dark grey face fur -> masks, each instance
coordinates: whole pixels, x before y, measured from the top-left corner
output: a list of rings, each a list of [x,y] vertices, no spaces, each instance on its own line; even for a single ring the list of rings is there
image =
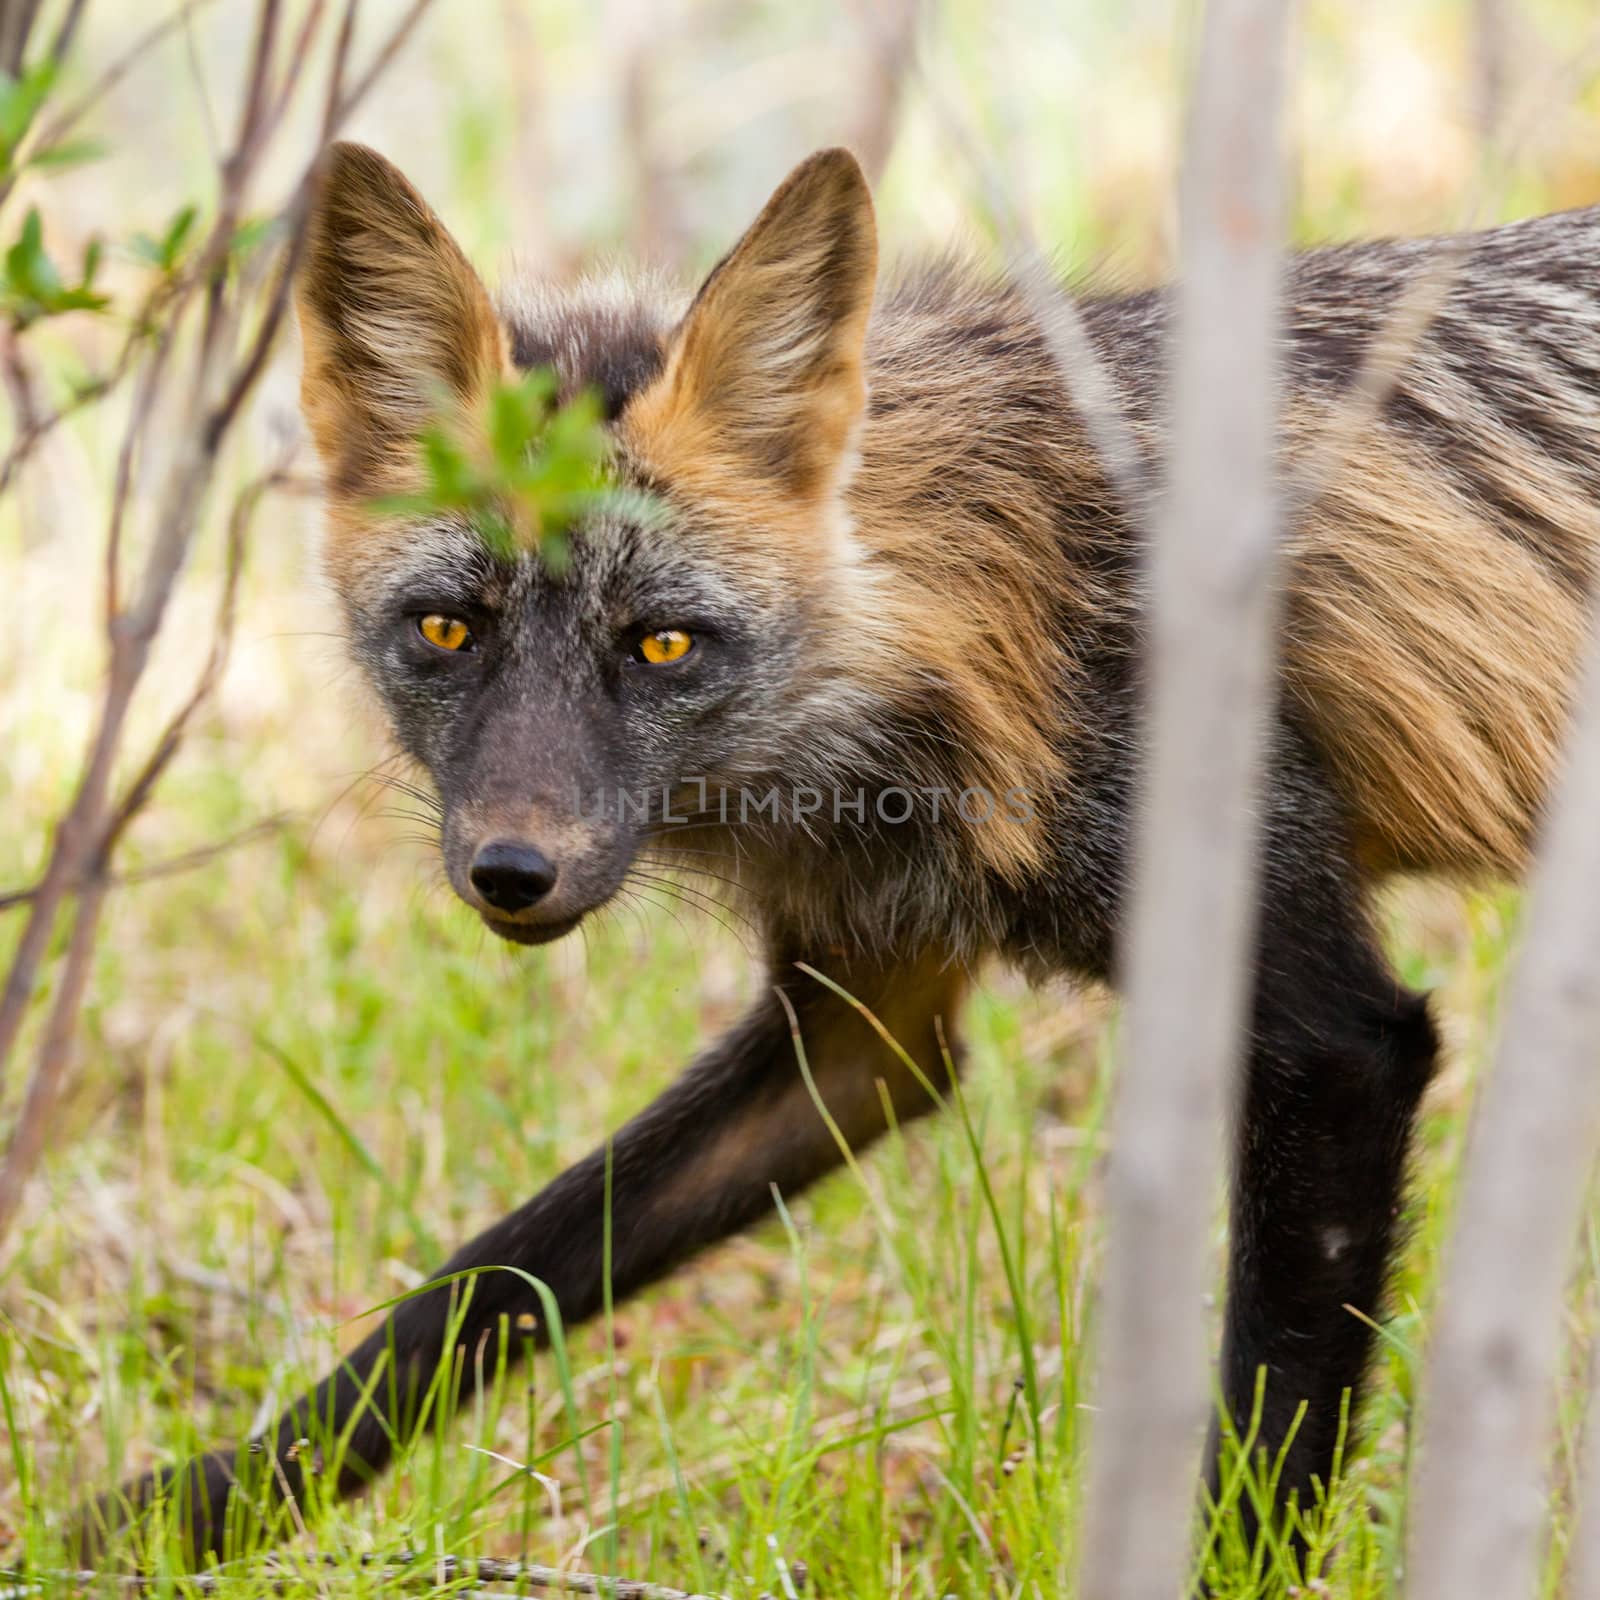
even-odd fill
[[[359,656],[388,709],[399,741],[431,774],[443,807],[442,848],[450,883],[495,933],[520,943],[542,943],[560,936],[619,891],[641,846],[660,829],[668,795],[678,794],[669,814],[678,818],[699,790],[682,786],[741,767],[740,756],[769,743],[756,707],[770,702],[774,667],[787,657],[781,620],[766,617],[721,574],[670,537],[610,518],[576,531],[569,543],[570,562],[558,576],[534,555],[499,558],[464,527],[421,530],[410,558],[392,569],[378,597],[350,617]],[[485,864],[542,859],[554,880],[531,895],[505,891]],[[694,643],[680,660],[651,664],[639,654],[642,638],[665,628],[683,630]],[[431,613],[459,619],[472,630],[469,647],[451,652],[427,641],[419,625]]]

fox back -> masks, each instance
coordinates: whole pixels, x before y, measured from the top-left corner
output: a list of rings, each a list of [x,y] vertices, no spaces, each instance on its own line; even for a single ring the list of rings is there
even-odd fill
[[[513,290],[497,306],[432,212],[397,172],[369,151],[335,150],[301,288],[306,410],[328,473],[328,563],[356,648],[405,746],[439,787],[450,881],[499,933],[531,941],[557,936],[622,889],[635,862],[673,852],[786,927],[866,947],[1037,947],[1036,907],[1081,884],[1086,862],[1121,859],[1122,797],[1134,759],[1141,605],[1138,536],[1095,457],[1022,296],[1003,281],[949,261],[878,284],[872,201],[851,157],[829,151],[801,165],[692,297],[647,279]],[[1442,306],[1378,413],[1295,517],[1283,682],[1295,719],[1328,764],[1365,868],[1508,874],[1521,866],[1559,744],[1593,556],[1600,390],[1600,313],[1586,267],[1600,245],[1600,212],[1583,210],[1450,240],[1359,245],[1300,255],[1289,272],[1285,472],[1314,464],[1397,297],[1446,250],[1461,253]],[[647,521],[605,514],[578,529],[568,569],[496,553],[463,521],[384,518],[372,499],[417,486],[416,435],[443,398],[468,431],[495,381],[537,365],[604,397],[617,479],[649,491],[661,513]],[[1079,306],[1153,468],[1160,460],[1166,295],[1083,297]],[[472,876],[478,853],[502,839],[533,845],[554,876],[535,906],[497,907]],[[693,780],[693,814],[609,815],[582,795],[681,794]],[[827,796],[823,806],[728,816],[725,796],[773,789]],[[1047,942],[1080,965],[1105,966],[1105,931],[1052,925]],[[459,620],[467,646],[443,651],[418,633],[426,617]],[[641,642],[668,633],[690,641],[681,658],[649,661]],[[874,802],[891,787],[911,796],[904,818]]]

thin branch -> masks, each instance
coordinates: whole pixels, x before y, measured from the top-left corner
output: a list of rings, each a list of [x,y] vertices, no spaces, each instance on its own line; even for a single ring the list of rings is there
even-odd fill
[[[1128,420],[1116,380],[1095,347],[1077,307],[1053,275],[1026,220],[1013,203],[1006,184],[951,96],[936,83],[913,47],[897,57],[897,41],[870,4],[864,4],[857,14],[886,71],[899,64],[908,82],[916,84],[946,143],[961,157],[979,191],[984,207],[999,230],[1009,271],[1045,341],[1064,390],[1078,414],[1103,469],[1131,522],[1147,521],[1151,498],[1144,452]]]
[[[131,887],[181,874],[207,864],[239,847],[278,832],[292,820],[291,813],[276,813],[207,845],[201,846],[126,872],[106,874],[105,881],[109,888]],[[0,912],[31,903],[38,895],[40,887],[36,886],[0,893]]]
[[[122,609],[121,557],[124,528],[131,499],[136,459],[166,373],[185,306],[193,287],[192,281],[175,296],[174,310],[161,322],[151,355],[140,372],[114,470],[111,514],[109,519],[103,568],[103,613],[108,631]]]
[[[35,390],[35,381],[24,354],[21,340],[14,326],[0,326],[0,379],[4,384],[12,409],[18,439],[41,432],[41,415]]]
[[[266,130],[273,62],[282,12],[281,0],[261,0],[257,15],[257,28],[240,116],[240,125],[233,153],[221,164],[225,191],[223,210],[225,219],[231,204],[243,202],[243,185],[238,176],[252,169]],[[229,239],[234,231],[231,219],[227,219]]]
[[[43,0],[11,0],[10,4],[0,11],[0,70],[13,78],[20,78],[29,40]]]
[[[110,368],[79,386],[68,400],[53,410],[19,418],[11,447],[0,458],[0,495],[10,487],[14,477],[47,436],[61,424],[114,391],[133,368],[137,356],[147,344],[164,307],[173,297],[173,286],[163,280],[136,313]]]
[[[659,56],[663,47],[661,13],[646,0],[613,0],[609,22],[616,32],[621,104],[622,142],[630,183],[628,210],[634,254],[644,259],[675,264],[683,259],[687,244],[685,224],[676,192],[676,175],[671,163],[664,158],[654,135],[655,89]]]
[[[103,876],[94,878],[80,891],[74,910],[72,928],[42,1040],[17,1120],[0,1161],[0,1237],[4,1236],[20,1204],[24,1190],[46,1146],[70,1061],[77,1021],[88,980],[106,889]]]
[[[208,654],[189,695],[169,720],[140,771],[112,810],[104,828],[102,852],[109,856],[132,821],[144,807],[163,773],[177,752],[195,714],[212,695],[224,671],[231,648],[236,618],[238,588],[242,574],[247,536],[256,510],[264,496],[278,484],[287,466],[286,461],[240,490],[230,516],[226,541],[225,572]]]
[[[1507,97],[1507,64],[1510,40],[1510,30],[1507,0],[1472,0],[1473,117],[1482,143],[1491,144],[1502,121]]]
[[[1317,428],[1287,490],[1287,516],[1291,521],[1318,500],[1341,474],[1355,445],[1376,423],[1437,316],[1441,313],[1472,250],[1473,238],[1465,231],[1440,243],[1419,272],[1405,283],[1365,351],[1353,382]]]
[[[307,168],[281,218],[288,232],[289,242],[272,296],[249,351],[226,394],[206,426],[218,438],[230,426],[246,395],[252,391],[272,350],[288,306],[290,293],[306,241],[306,227],[320,169],[320,157]],[[347,0],[337,40],[326,93],[321,140],[323,147],[335,135],[350,103],[343,93],[353,35],[358,0]],[[408,30],[414,18],[399,25]]]
[[[487,1558],[440,1556],[401,1561],[363,1558],[360,1563],[363,1578],[401,1589],[441,1589],[452,1584],[471,1583],[473,1593],[534,1591],[608,1596],[618,1600],[726,1600],[645,1581],[569,1571],[533,1563]],[[3,1593],[8,1597],[112,1585],[124,1592],[141,1593],[163,1586],[167,1581],[135,1574],[76,1571],[69,1572],[0,1574],[0,1580],[17,1585]],[[201,1593],[222,1592],[245,1577],[273,1592],[299,1592],[307,1581],[303,1566],[269,1558],[265,1563],[185,1577],[184,1585]],[[345,1564],[330,1555],[314,1565],[323,1570]],[[508,1586],[503,1591],[482,1589],[483,1584]]]
[[[548,197],[552,190],[550,153],[546,125],[548,101],[543,82],[543,60],[534,24],[523,0],[502,0],[502,24],[512,83],[513,133],[509,146],[512,165],[511,190],[516,194],[514,251],[519,270],[535,276],[560,276],[550,223]]]
[[[412,5],[396,25],[366,70],[347,93],[339,105],[336,121],[341,125],[349,119],[410,37],[415,28],[432,4],[434,0],[413,0]]]
[[[313,0],[305,14],[290,50],[289,64],[285,71],[279,91],[267,114],[266,123],[269,138],[281,125],[296,90],[302,81],[311,46],[320,28],[327,0]],[[347,16],[353,13],[354,6],[347,6]]]
[[[221,148],[221,140],[214,105],[199,50],[199,43],[196,37],[192,14],[185,14],[183,32],[185,55],[201,115],[201,122],[205,133],[207,150],[214,165]]]
[[[1258,795],[1274,680],[1280,589],[1279,497],[1275,477],[1285,163],[1282,123],[1290,11],[1288,0],[1214,0],[1206,8],[1180,188],[1182,271],[1175,293],[1169,479],[1149,558],[1151,685],[1142,742],[1144,764],[1122,975],[1128,1010],[1126,1058],[1117,1084],[1094,1435],[1081,1537],[1080,1592],[1088,1600],[1183,1595],[1190,1558],[1190,1511],[1210,1392],[1206,1309],[1212,1202],[1222,1170],[1222,1116],[1234,1101],[1245,1030],[1259,867]]]
[[[51,59],[59,64],[64,60],[73,43],[87,5],[87,0],[70,0],[70,4],[58,27],[50,48]]]
[[[192,416],[182,435],[191,445],[173,464],[157,521],[157,533],[137,600],[127,611],[117,613],[110,621],[111,663],[101,713],[73,800],[57,827],[51,854],[0,995],[0,1070],[10,1058],[60,904],[70,888],[103,871],[101,835],[106,795],[126,716],[187,549],[217,443],[202,444],[197,416]],[[193,383],[192,413],[199,410],[212,381],[209,368],[216,358],[214,343],[203,344]]]
[[[870,180],[876,184],[888,164],[900,125],[906,85],[915,57],[917,34],[922,15],[922,0],[853,0],[860,25],[877,33],[878,43],[866,52],[866,72],[861,94],[861,106],[853,147]],[[863,14],[867,7],[873,8],[872,14]]]

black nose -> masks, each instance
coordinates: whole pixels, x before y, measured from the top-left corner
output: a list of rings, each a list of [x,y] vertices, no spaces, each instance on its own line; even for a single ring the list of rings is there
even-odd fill
[[[557,879],[557,869],[539,850],[530,845],[502,840],[488,843],[479,849],[469,870],[469,879],[474,888],[490,906],[502,912],[515,913],[531,907],[548,894]]]

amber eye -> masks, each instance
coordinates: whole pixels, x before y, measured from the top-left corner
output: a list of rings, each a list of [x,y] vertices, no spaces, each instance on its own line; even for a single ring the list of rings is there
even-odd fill
[[[419,618],[417,624],[419,632],[428,643],[444,651],[458,652],[468,648],[472,642],[472,634],[467,625],[459,619],[438,614],[428,614]]]
[[[662,664],[677,661],[687,655],[693,646],[692,636],[683,630],[667,629],[643,636],[637,647],[638,656],[645,662],[651,664]]]

